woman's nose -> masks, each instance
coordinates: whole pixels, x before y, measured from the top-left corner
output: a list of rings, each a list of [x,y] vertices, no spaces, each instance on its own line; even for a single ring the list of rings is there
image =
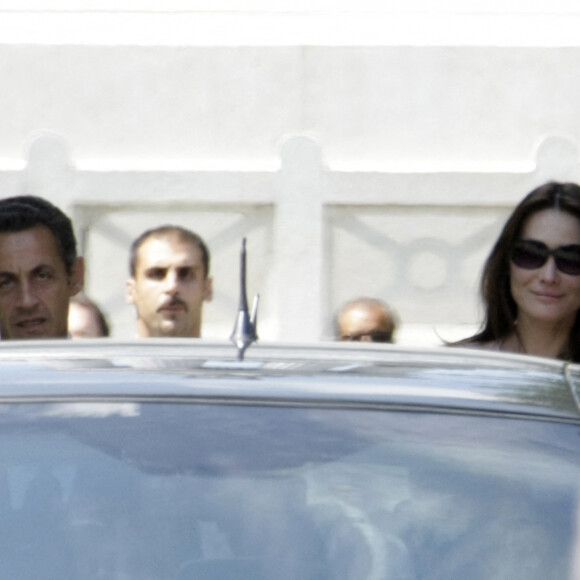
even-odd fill
[[[558,279],[559,273],[553,256],[549,256],[547,261],[541,269],[540,276],[542,280],[548,282],[553,283]]]

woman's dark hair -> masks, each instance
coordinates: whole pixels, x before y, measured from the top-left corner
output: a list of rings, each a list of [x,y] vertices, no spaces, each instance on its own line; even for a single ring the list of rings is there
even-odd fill
[[[550,182],[533,190],[518,204],[506,223],[485,264],[481,282],[481,294],[485,309],[485,317],[480,331],[476,335],[457,344],[481,343],[504,339],[514,331],[517,317],[517,306],[511,294],[510,283],[510,256],[514,243],[519,237],[526,220],[532,215],[545,209],[554,209],[574,215],[580,222],[580,188],[577,184]],[[567,358],[580,363],[580,318],[578,312],[570,334]]]

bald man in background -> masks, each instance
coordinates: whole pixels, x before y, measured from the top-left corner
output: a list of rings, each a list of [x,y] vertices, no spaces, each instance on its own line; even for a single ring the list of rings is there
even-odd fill
[[[343,341],[351,341],[372,342],[393,343],[397,323],[395,315],[388,305],[382,301],[374,298],[361,297],[345,303],[338,312],[335,323],[336,329],[336,339]]]

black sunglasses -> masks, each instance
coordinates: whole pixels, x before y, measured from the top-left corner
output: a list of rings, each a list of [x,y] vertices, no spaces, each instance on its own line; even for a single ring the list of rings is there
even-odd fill
[[[524,239],[516,241],[512,250],[511,261],[518,267],[531,270],[540,268],[545,264],[550,256],[553,256],[557,269],[563,273],[574,276],[580,275],[580,245],[574,244],[561,246],[552,250],[548,248],[546,244],[537,240]]]
[[[391,342],[392,338],[392,333],[384,331],[373,331],[365,333],[343,335],[340,338],[341,341],[368,342]]]

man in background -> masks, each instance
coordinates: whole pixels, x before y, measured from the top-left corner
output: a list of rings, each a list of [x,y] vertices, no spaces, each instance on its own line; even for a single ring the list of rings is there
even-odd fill
[[[145,231],[132,243],[130,254],[130,277],[127,283],[127,301],[135,306],[137,315],[137,332],[140,337],[201,337],[201,332],[203,303],[212,299],[212,280],[209,276],[210,258],[206,244],[199,235],[179,226],[168,225]]]
[[[378,299],[362,297],[346,302],[339,311],[336,320],[336,338],[343,341],[353,341],[374,342],[393,343],[397,323],[394,313],[385,303]]]
[[[108,337],[110,334],[110,328],[106,317],[98,305],[85,294],[81,292],[72,298],[69,305],[68,328],[70,336],[75,339],[82,338],[89,338]]]
[[[81,290],[84,282],[84,262],[77,254],[76,241],[70,219],[59,209],[46,200],[33,196],[18,196],[0,200],[0,330],[2,339],[23,339],[66,338],[68,334],[67,320],[70,298]]]

